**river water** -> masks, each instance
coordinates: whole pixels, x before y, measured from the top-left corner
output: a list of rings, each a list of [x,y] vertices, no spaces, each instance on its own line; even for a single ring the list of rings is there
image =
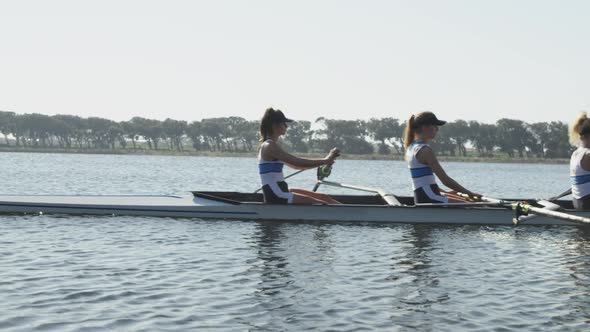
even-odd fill
[[[517,227],[394,225],[365,226],[313,223],[287,223],[132,217],[84,217],[0,215],[0,331],[183,331],[187,330],[276,331],[330,330],[345,331],[379,330],[390,331],[419,329],[429,331],[586,330],[590,322],[590,228],[525,226]],[[258,183],[254,158],[230,158],[0,153],[2,194],[156,194],[182,194],[191,190],[223,190],[254,191]],[[448,173],[469,188],[495,197],[549,197],[568,188],[568,166],[560,165],[445,163]],[[410,194],[409,173],[401,161],[339,161],[335,165],[331,180],[358,185],[381,187],[397,194]],[[290,186],[310,188],[315,184],[313,170],[293,177]],[[354,193],[343,189],[330,188],[327,192]]]

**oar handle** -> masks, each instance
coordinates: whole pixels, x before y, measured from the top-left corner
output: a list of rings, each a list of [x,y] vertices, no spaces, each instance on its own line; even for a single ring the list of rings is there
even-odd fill
[[[493,198],[492,197],[480,196],[473,196],[465,193],[457,192],[457,195],[462,198],[477,202],[488,202],[498,204],[508,204],[510,203],[505,201],[505,200]]]
[[[500,200],[489,198],[485,198],[484,200],[484,196],[477,196],[464,193],[460,192],[457,192],[456,195],[464,199],[466,199],[473,202],[491,202],[498,203],[501,201]]]

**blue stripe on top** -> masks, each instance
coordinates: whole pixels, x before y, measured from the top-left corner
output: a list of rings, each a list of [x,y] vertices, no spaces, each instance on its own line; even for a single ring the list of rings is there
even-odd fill
[[[272,173],[281,173],[283,170],[284,163],[259,163],[259,174]]]
[[[590,182],[590,174],[586,174],[588,175],[571,176],[570,178],[571,184],[575,185],[579,185],[584,184]]]
[[[433,171],[432,170],[430,167],[424,167],[420,168],[416,168],[410,169],[412,178],[417,178],[430,175],[433,175]]]

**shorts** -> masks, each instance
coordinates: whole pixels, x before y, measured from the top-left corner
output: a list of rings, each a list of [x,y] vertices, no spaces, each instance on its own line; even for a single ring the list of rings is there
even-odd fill
[[[426,186],[418,188],[419,189],[414,190],[414,196],[415,204],[426,203],[448,203],[448,197],[441,195],[440,190],[437,184],[431,184],[430,186]]]
[[[292,204],[293,200],[293,194],[289,191],[288,184],[283,181],[264,185],[262,189],[264,199],[264,203],[271,204]]]

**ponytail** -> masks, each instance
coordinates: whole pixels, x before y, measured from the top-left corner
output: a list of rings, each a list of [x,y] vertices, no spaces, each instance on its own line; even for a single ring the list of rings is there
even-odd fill
[[[273,132],[272,126],[273,128],[272,116],[276,111],[272,108],[267,108],[261,120],[260,125],[260,133],[259,144],[258,148],[261,149],[260,148],[265,141],[272,136]]]
[[[588,117],[586,112],[582,112],[574,121],[570,126],[569,137],[570,143],[575,146],[579,145],[581,137],[589,133],[590,133],[590,120]]]
[[[406,124],[406,127],[404,131],[404,146],[406,150],[408,149],[410,145],[414,142],[414,136],[416,128],[415,127],[415,115],[412,115],[409,119]]]

